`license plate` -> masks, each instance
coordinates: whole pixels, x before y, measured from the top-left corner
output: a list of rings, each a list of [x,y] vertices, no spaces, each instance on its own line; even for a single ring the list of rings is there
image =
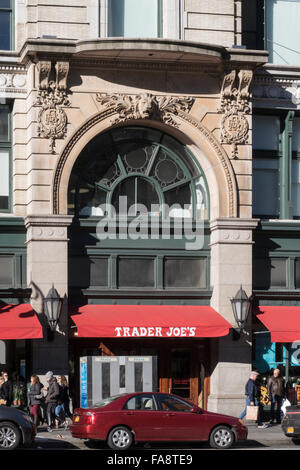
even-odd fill
[[[76,416],[74,420],[75,424],[76,423],[80,421],[80,417],[78,416]]]
[[[287,433],[294,433],[294,427],[288,427],[287,429]]]

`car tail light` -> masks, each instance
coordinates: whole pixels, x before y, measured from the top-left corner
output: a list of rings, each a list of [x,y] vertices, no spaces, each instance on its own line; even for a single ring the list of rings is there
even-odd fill
[[[87,413],[86,424],[91,425],[89,424],[94,424],[95,420],[95,413],[91,412],[89,412]]]
[[[90,425],[95,423],[95,413],[91,412],[86,412],[82,413],[75,413],[73,416],[73,424]]]

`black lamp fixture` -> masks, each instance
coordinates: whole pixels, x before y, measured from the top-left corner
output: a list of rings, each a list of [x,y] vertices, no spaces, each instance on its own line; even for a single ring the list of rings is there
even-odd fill
[[[243,328],[247,320],[250,309],[251,303],[251,299],[247,296],[246,292],[242,288],[242,284],[239,290],[236,294],[231,300],[232,307],[235,320],[238,327],[233,329],[233,339],[238,339]]]
[[[60,315],[62,306],[63,300],[59,295],[53,284],[47,295],[43,300],[44,308],[44,312],[47,318],[48,322],[48,326],[51,333],[48,337],[48,339],[53,339],[54,333],[59,320]]]

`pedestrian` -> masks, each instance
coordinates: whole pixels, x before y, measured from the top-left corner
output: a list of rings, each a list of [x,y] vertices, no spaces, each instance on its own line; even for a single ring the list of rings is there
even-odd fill
[[[43,388],[48,392],[46,396],[45,401],[47,405],[47,418],[48,424],[47,431],[52,432],[54,424],[55,416],[55,410],[58,403],[59,397],[59,387],[56,379],[52,371],[48,371],[46,374],[46,380],[48,383],[48,387]]]
[[[65,428],[68,428],[68,424],[66,420],[66,417],[72,419],[72,416],[70,412],[69,405],[70,401],[69,394],[69,389],[68,382],[65,376],[64,375],[60,375],[59,377],[58,375],[58,381],[60,394],[58,404],[56,408],[55,413],[60,423],[60,424],[64,424]]]
[[[42,394],[42,390],[44,387],[42,383],[41,383],[38,376],[36,375],[32,375],[30,379],[31,383],[31,384],[29,392],[29,403],[30,413],[33,417],[35,426],[39,425],[38,424],[38,420],[40,415],[40,411],[41,405],[44,399],[43,392]]]
[[[5,397],[6,402],[6,406],[11,406],[13,399],[13,385],[11,381],[7,372],[4,372],[3,374],[4,382],[2,386]]]
[[[247,411],[247,406],[258,406],[258,410],[257,421],[258,428],[265,428],[269,425],[262,423],[262,407],[259,402],[258,397],[258,388],[256,384],[256,380],[259,374],[258,372],[252,371],[248,380],[245,386],[245,400],[246,404],[245,408],[239,417],[241,419],[245,418]]]
[[[281,411],[282,403],[285,396],[285,385],[283,377],[280,376],[280,369],[274,369],[273,374],[268,380],[267,386],[268,390],[268,395],[271,402],[271,416],[270,423],[274,423],[276,418],[276,423],[279,424],[281,423],[282,412]],[[276,412],[274,411],[276,407]]]

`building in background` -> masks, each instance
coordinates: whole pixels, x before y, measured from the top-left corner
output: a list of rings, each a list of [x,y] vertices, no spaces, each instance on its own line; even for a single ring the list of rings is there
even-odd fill
[[[48,370],[69,376],[75,391],[74,400],[79,401],[80,357],[99,356],[103,378],[110,377],[116,355],[120,361],[120,389],[126,388],[126,358],[135,358],[134,375],[141,382],[145,368],[141,358],[157,357],[157,389],[183,395],[213,411],[237,414],[244,405],[244,384],[254,364],[264,373],[275,364],[286,363],[287,341],[273,343],[263,321],[267,312],[263,307],[285,306],[282,316],[288,321],[291,304],[296,307],[299,276],[298,205],[299,93],[299,47],[294,20],[300,7],[299,1],[262,1],[152,0],[80,0],[74,1],[2,0],[0,11],[0,110],[0,192],[0,297],[3,301],[0,318],[0,364],[17,372],[26,360],[26,374],[43,374]],[[229,331],[230,326],[236,327],[230,300],[242,285],[248,296],[254,295],[255,310],[237,341]],[[55,335],[48,334],[44,300],[53,284],[64,304]],[[193,229],[202,220],[202,244],[189,246],[176,222],[187,217]],[[104,203],[111,203],[119,217],[115,236],[98,236],[105,223]],[[137,231],[136,211],[129,214],[119,204],[119,196],[126,196],[129,203],[140,203],[147,209]],[[172,206],[170,235],[164,237],[161,216],[163,204]],[[275,360],[262,365],[263,354],[277,343]],[[113,381],[109,380],[104,385],[107,394]],[[127,235],[128,229],[134,230],[135,238]]]

